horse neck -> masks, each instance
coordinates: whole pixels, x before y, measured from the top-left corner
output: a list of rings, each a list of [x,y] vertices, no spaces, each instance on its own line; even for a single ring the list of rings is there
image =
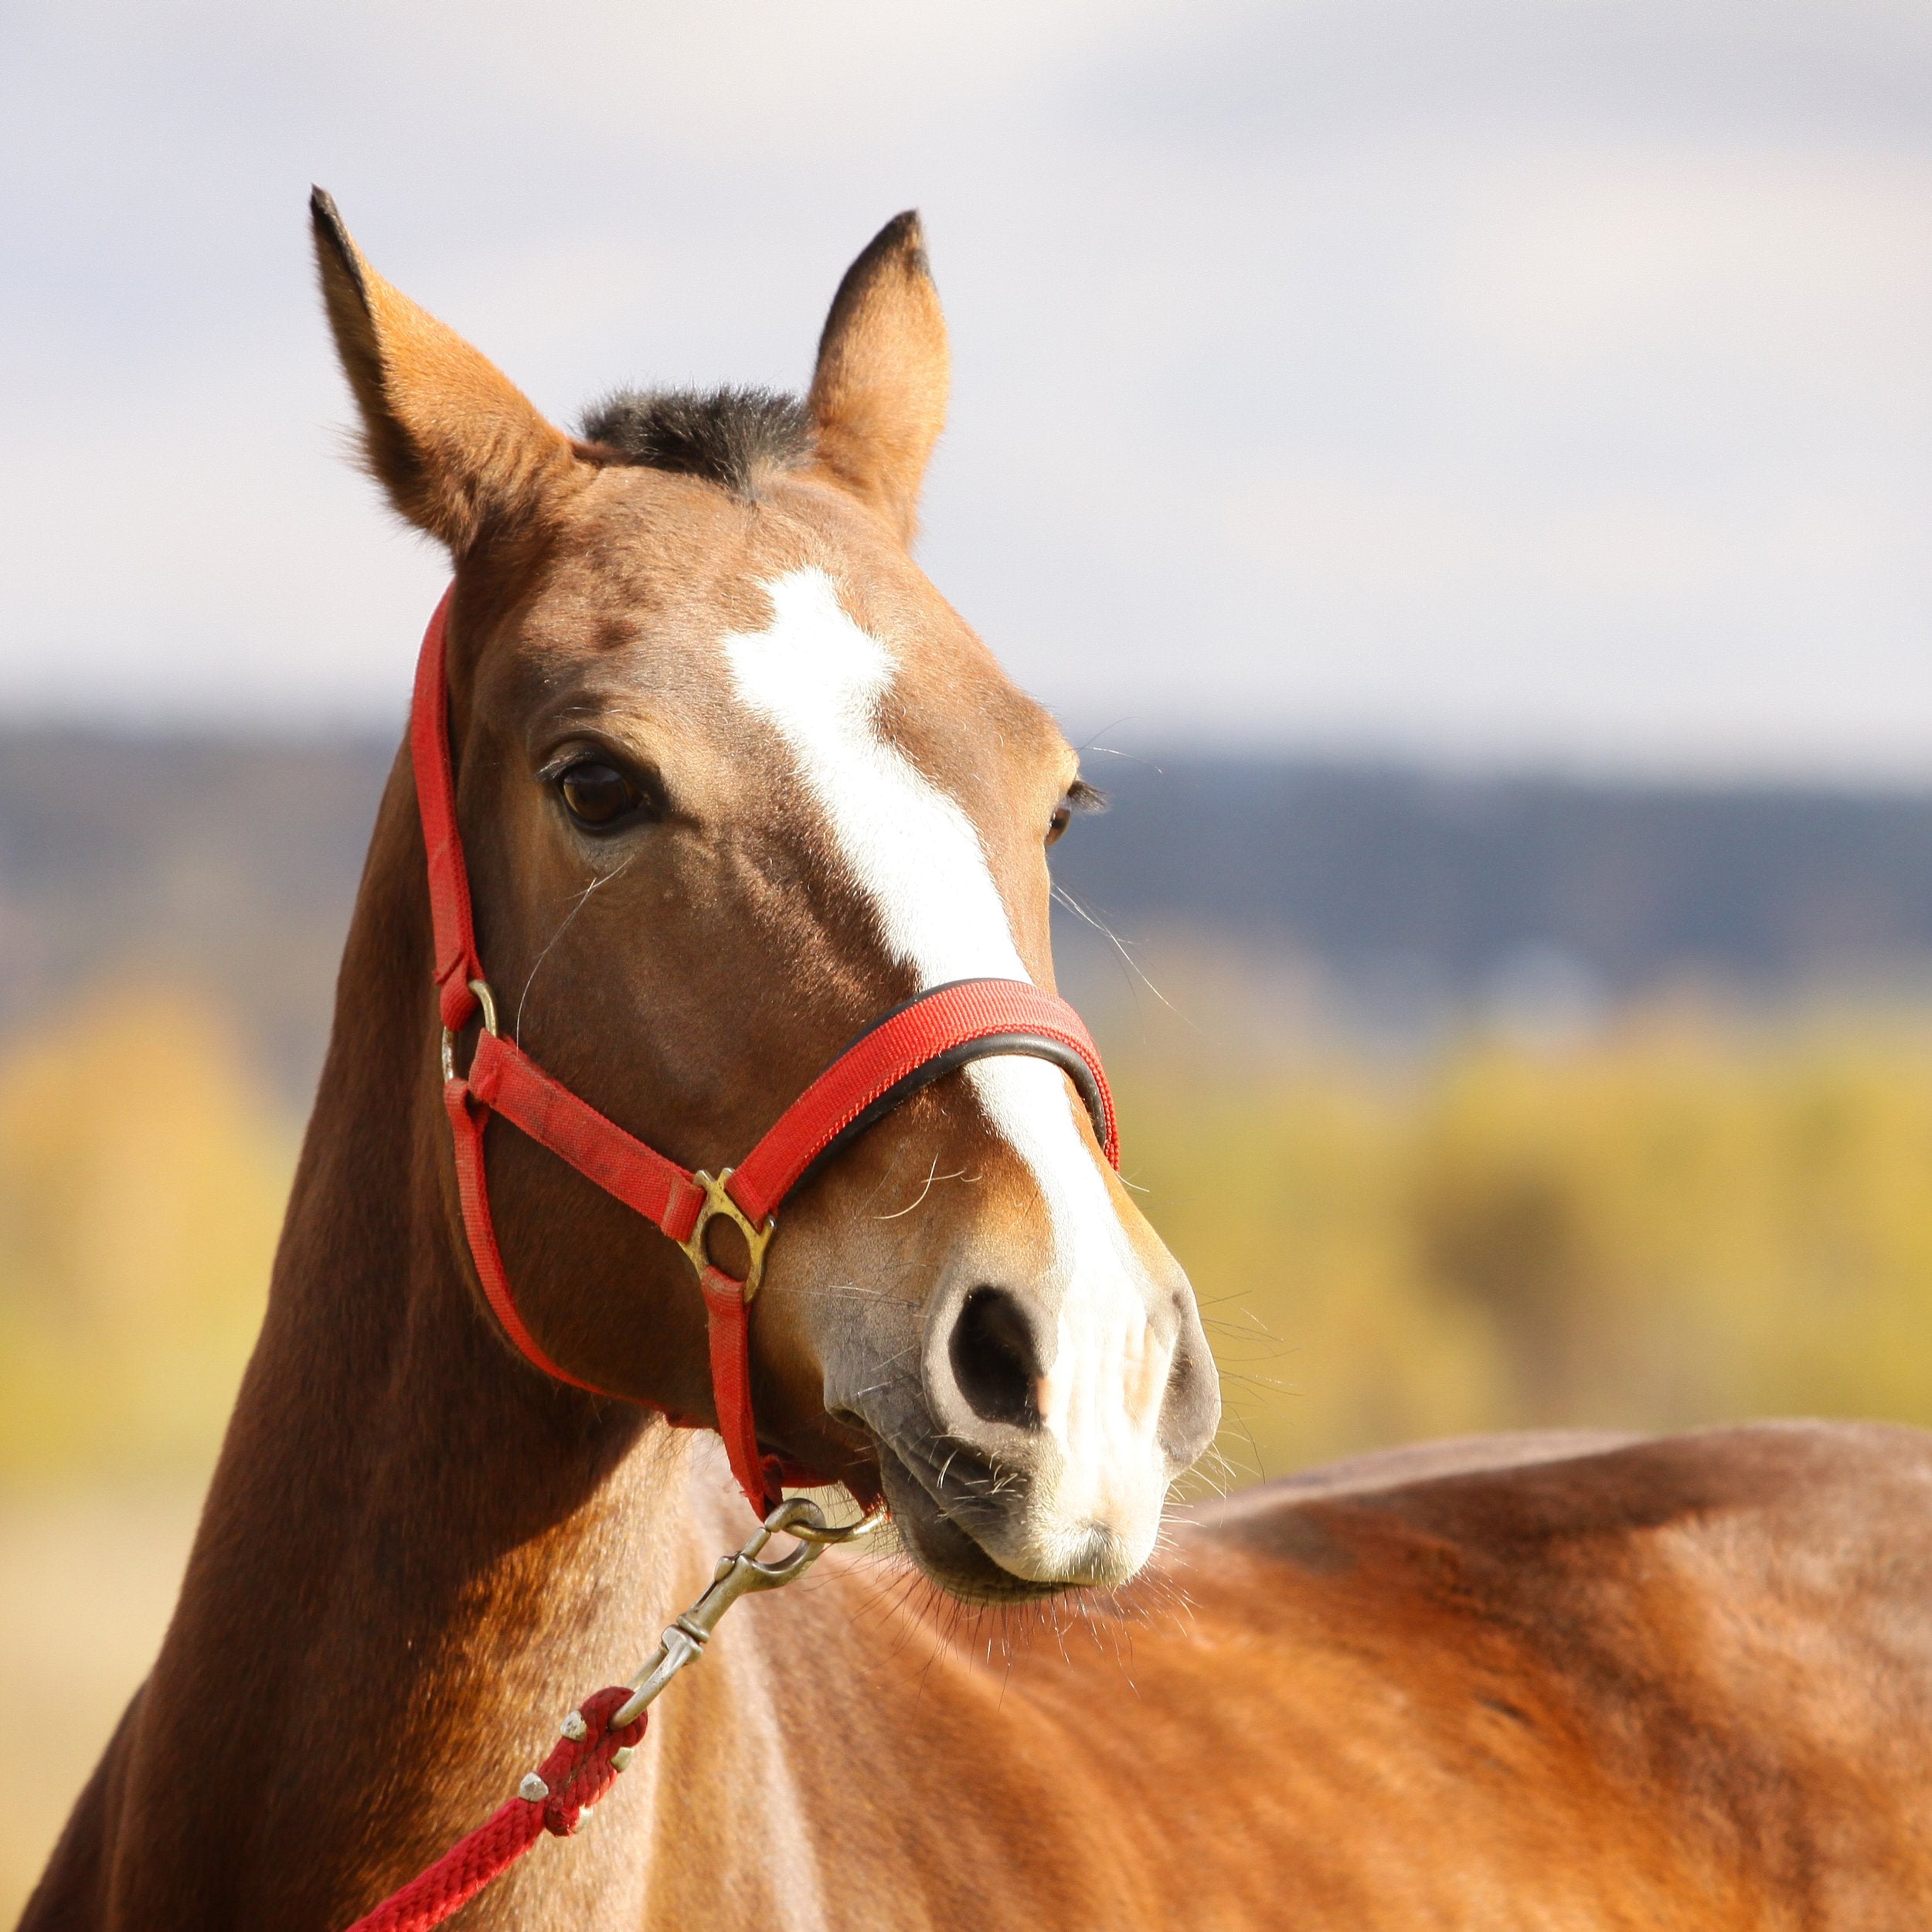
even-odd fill
[[[228,1434],[173,1627],[128,1730],[113,1892],[138,1908],[113,1922],[327,1925],[371,1875],[403,1877],[491,1811],[554,1743],[554,1726],[581,1696],[634,1668],[702,1563],[715,1532],[691,1518],[685,1442],[661,1423],[550,1384],[512,1356],[481,1315],[452,1245],[440,1172],[448,1155],[428,1048],[430,944],[415,811],[400,768],[381,813],[338,985],[335,1029],[277,1260],[268,1315]],[[620,1848],[603,1832],[572,1862],[568,1904],[580,1909]],[[536,1923],[513,1886],[500,1889],[489,1922]]]

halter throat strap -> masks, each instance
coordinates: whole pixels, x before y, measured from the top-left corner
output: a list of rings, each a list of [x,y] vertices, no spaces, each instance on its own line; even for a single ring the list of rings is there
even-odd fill
[[[536,1366],[554,1379],[600,1396],[611,1394],[550,1358],[520,1315],[497,1240],[488,1189],[484,1130],[498,1116],[656,1226],[691,1260],[706,1312],[716,1427],[747,1501],[762,1516],[786,1483],[825,1480],[764,1452],[757,1438],[750,1386],[750,1312],[780,1205],[801,1182],[926,1085],[975,1059],[1012,1053],[1044,1059],[1064,1070],[1081,1095],[1107,1159],[1117,1167],[1119,1143],[1112,1100],[1097,1051],[1077,1012],[1066,1002],[1029,981],[988,978],[957,981],[927,990],[874,1020],[795,1100],[740,1164],[714,1176],[688,1169],[625,1131],[553,1078],[497,1028],[495,1005],[478,951],[456,803],[449,732],[446,631],[454,586],[439,603],[426,631],[416,675],[410,733],[412,764],[425,849],[434,944],[434,980],[444,1036],[444,1093],[467,1244],[487,1302],[509,1340]],[[747,1275],[736,1277],[711,1261],[705,1244],[710,1221],[730,1219],[745,1236],[751,1260]],[[481,1011],[485,1024],[467,1071],[455,1070],[453,1036]],[[698,1419],[672,1417],[679,1426],[706,1427]]]

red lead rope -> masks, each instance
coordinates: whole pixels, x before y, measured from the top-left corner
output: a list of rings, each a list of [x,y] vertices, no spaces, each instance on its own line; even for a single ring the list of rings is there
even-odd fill
[[[570,1723],[580,1736],[565,1735],[536,1776],[546,1788],[543,1797],[515,1796],[428,1869],[350,1927],[349,1932],[425,1932],[441,1923],[529,1851],[546,1830],[560,1836],[574,1833],[581,1813],[608,1788],[623,1767],[612,1760],[634,1748],[645,1733],[648,1716],[642,1713],[615,1731],[606,1729],[609,1719],[632,1696],[627,1687],[605,1689],[586,1701]]]
[[[753,1412],[750,1366],[750,1310],[777,1209],[810,1170],[930,1081],[977,1057],[1014,1053],[1046,1059],[1068,1073],[1086,1104],[1105,1158],[1117,1165],[1117,1136],[1112,1100],[1097,1052],[1078,1015],[1063,1000],[1028,981],[993,978],[960,981],[926,991],[873,1022],[792,1103],[739,1166],[713,1179],[695,1174],[630,1134],[545,1073],[513,1040],[499,1035],[478,951],[457,811],[448,726],[446,635],[450,591],[430,620],[418,665],[411,725],[412,761],[427,856],[440,1012],[445,1032],[445,1104],[451,1121],[459,1193],[469,1248],[488,1301],[509,1338],[535,1366],[560,1381],[606,1394],[549,1358],[520,1317],[496,1239],[488,1192],[485,1129],[492,1114],[507,1121],[683,1245],[694,1264],[707,1313],[716,1422],[738,1484],[760,1516],[778,1499],[783,1483],[819,1480],[761,1451]],[[702,1244],[706,1225],[719,1213],[739,1223],[752,1247],[752,1272],[740,1280],[712,1264]],[[454,1072],[451,1038],[481,1008],[486,1025],[466,1074]]]
[[[524,1778],[518,1794],[435,1863],[351,1927],[349,1932],[426,1932],[442,1923],[529,1850],[545,1830],[562,1836],[573,1833],[583,1811],[601,1798],[626,1767],[645,1728],[648,1707],[681,1671],[698,1659],[723,1616],[742,1595],[784,1587],[804,1574],[826,1549],[866,1536],[884,1519],[880,1511],[844,1526],[830,1524],[810,1498],[792,1497],[776,1505],[740,1549],[722,1559],[704,1593],[666,1628],[655,1653],[629,1685],[600,1691],[566,1719],[559,1744],[538,1772]],[[775,1535],[792,1538],[794,1547],[775,1558],[764,1554]]]

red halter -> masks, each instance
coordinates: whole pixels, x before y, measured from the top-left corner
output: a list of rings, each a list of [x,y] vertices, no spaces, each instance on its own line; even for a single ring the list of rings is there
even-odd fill
[[[976,1058],[1011,1053],[1046,1059],[1063,1068],[1080,1092],[1107,1160],[1117,1167],[1118,1145],[1112,1100],[1096,1047],[1070,1005],[1029,981],[994,978],[957,981],[925,992],[873,1022],[790,1106],[737,1168],[696,1175],[629,1134],[549,1077],[497,1028],[495,1005],[478,956],[455,799],[448,730],[445,638],[451,592],[444,593],[423,638],[413,696],[410,749],[427,860],[443,1044],[445,1103],[452,1125],[458,1188],[470,1251],[488,1301],[509,1338],[532,1363],[555,1379],[607,1395],[550,1359],[520,1318],[495,1237],[487,1191],[484,1128],[494,1112],[649,1220],[683,1249],[696,1272],[707,1315],[716,1423],[740,1486],[760,1515],[777,1499],[782,1482],[823,1480],[760,1453],[751,1406],[749,1317],[779,1205],[805,1174],[930,1081]],[[748,1274],[740,1281],[710,1261],[705,1245],[709,1223],[719,1215],[738,1226],[749,1247]],[[467,1074],[454,1071],[454,1036],[480,1008],[485,1025]]]

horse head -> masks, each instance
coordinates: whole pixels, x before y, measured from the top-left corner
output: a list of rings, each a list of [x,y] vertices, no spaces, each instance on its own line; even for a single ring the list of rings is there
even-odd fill
[[[555,428],[486,359],[376,275],[318,193],[316,245],[327,309],[361,417],[366,461],[400,515],[448,547],[455,570],[447,631],[450,735],[478,932],[495,981],[501,1026],[597,1110],[685,1165],[715,1171],[741,1155],[845,1043],[883,1011],[934,985],[982,976],[1053,984],[1047,849],[1089,794],[1066,740],[929,582],[909,554],[921,479],[946,408],[947,335],[915,217],[890,223],[849,271],[832,305],[804,400],[752,391],[622,395],[593,411],[577,437]],[[1128,1580],[1148,1557],[1170,1482],[1206,1448],[1219,1420],[1217,1384],[1189,1283],[1114,1174],[1068,1075],[1044,1060],[1002,1056],[949,1071],[823,1165],[787,1201],[754,1309],[753,1378],[762,1439],[787,1458],[888,1498],[906,1546],[927,1575],[961,1597],[988,1601]],[[490,1187],[522,1319],[550,1359],[594,1386],[686,1417],[709,1413],[704,1315],[684,1257],[656,1230],[519,1134],[492,1131]],[[454,1183],[441,1176],[452,1240],[463,1250]],[[425,998],[423,1058],[434,1064],[439,1026]]]

